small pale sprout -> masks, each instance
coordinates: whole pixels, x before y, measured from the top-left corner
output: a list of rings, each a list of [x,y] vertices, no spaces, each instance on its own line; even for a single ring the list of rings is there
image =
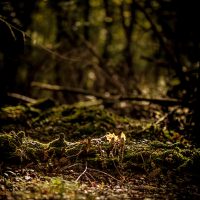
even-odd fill
[[[123,131],[122,133],[121,131],[121,135],[120,138],[124,140],[125,142],[126,140],[126,136]]]
[[[109,131],[106,135],[106,139],[110,142],[109,143],[113,142],[117,142],[118,140],[118,136],[115,135],[115,133],[110,133]]]

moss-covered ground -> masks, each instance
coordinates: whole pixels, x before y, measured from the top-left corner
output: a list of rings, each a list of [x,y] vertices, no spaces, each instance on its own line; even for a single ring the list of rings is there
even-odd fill
[[[88,104],[80,104],[55,106],[53,102],[44,100],[33,104],[3,107],[0,111],[0,199],[75,199],[196,199],[200,199],[199,183],[200,157],[200,149],[196,148],[190,138],[181,133],[185,124],[181,121],[186,115],[184,109],[174,108],[174,112],[164,112],[159,107],[141,106],[126,107],[122,112],[122,108],[107,109],[101,104],[96,105]],[[175,118],[177,126],[173,128],[170,119]]]

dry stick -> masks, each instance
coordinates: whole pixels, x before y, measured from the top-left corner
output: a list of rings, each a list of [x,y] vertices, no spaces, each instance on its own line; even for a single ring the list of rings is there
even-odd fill
[[[15,41],[16,39],[17,41],[14,31],[13,33],[13,29],[14,29],[20,32],[24,32],[22,31],[8,22],[1,17],[0,16],[0,21],[1,21],[7,25],[10,30],[11,34]]]
[[[157,125],[166,119],[168,116],[173,114],[176,110],[180,108],[179,106],[175,108],[171,111],[167,113],[162,117],[155,122],[154,124]]]
[[[173,112],[177,112],[175,111],[181,107],[179,106],[175,107],[174,109],[167,113],[163,116],[157,120],[157,121],[152,123],[151,126],[153,125],[157,125],[161,123],[163,121],[169,116],[173,114],[175,113]]]
[[[87,169],[87,163],[86,161],[86,166],[84,171],[80,174],[76,180],[76,183],[81,177],[82,176],[86,173]]]
[[[150,128],[151,126],[156,125],[157,125],[163,121],[170,115],[171,115],[179,108],[181,107],[179,106],[175,108],[171,111],[167,113],[156,121],[151,123],[151,125],[146,127],[137,133],[142,133]]]

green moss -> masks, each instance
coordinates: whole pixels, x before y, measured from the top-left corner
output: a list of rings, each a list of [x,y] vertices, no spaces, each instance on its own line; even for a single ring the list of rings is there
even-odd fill
[[[9,161],[13,160],[18,156],[16,155],[17,149],[21,148],[25,135],[26,134],[22,131],[21,131],[17,133],[16,134],[13,130],[12,132],[8,133],[1,134],[0,137],[0,157],[2,161]]]
[[[150,172],[154,170],[158,169],[162,170],[160,172],[174,171],[178,172],[182,171],[186,171],[195,170],[197,171],[200,170],[200,153],[199,149],[185,147],[181,144],[180,143],[168,144],[157,141],[153,141],[148,144],[135,143],[131,143],[126,146],[125,154],[124,159],[124,166],[127,170],[131,170],[139,169],[143,170],[146,172]]]
[[[53,133],[58,134],[61,132],[64,132],[66,136],[66,139],[74,141],[74,140],[81,139],[85,138],[89,136],[98,136],[102,135],[106,132],[114,129],[116,125],[115,119],[113,115],[107,111],[105,111],[101,108],[97,108],[68,106],[59,106],[44,112],[39,116],[34,119],[32,125],[35,129],[39,128],[39,132],[35,131],[31,134],[35,139],[39,139],[39,138],[43,140],[43,136],[38,134],[40,131],[44,135],[49,135],[49,140],[54,138]],[[49,131],[50,126],[53,128]],[[43,141],[48,141],[47,139]]]
[[[65,121],[67,121],[73,123],[77,123],[82,124],[86,122],[94,122],[103,121],[111,125],[115,125],[115,122],[112,115],[108,112],[100,108],[86,107],[74,108],[76,107],[70,107],[66,109],[62,112],[62,114],[65,118],[64,117]]]
[[[50,142],[48,145],[49,148],[53,147],[57,148],[55,147],[59,148],[60,147],[61,148],[66,146],[67,144],[67,142],[65,140],[65,134],[64,133],[60,133],[59,137],[56,139]]]
[[[16,131],[2,134],[0,136],[0,149],[1,153],[0,158],[4,161],[18,160],[20,164],[32,162],[37,164],[40,163],[55,163],[54,160],[58,160],[63,158],[67,160],[67,164],[71,165],[75,163],[80,163],[85,164],[86,160],[88,164],[97,168],[115,169],[119,165],[120,169],[133,171],[138,169],[148,173],[160,168],[161,173],[168,171],[176,171],[181,172],[190,170],[194,171],[198,171],[200,167],[199,161],[200,153],[199,149],[192,148],[190,145],[186,146],[179,142],[172,143],[167,137],[162,135],[163,129],[159,126],[149,126],[150,122],[146,123],[146,129],[143,122],[139,121],[132,121],[126,118],[121,118],[111,113],[99,106],[91,106],[89,107],[72,105],[72,106],[65,105],[56,107],[48,106],[47,100],[47,107],[42,106],[44,102],[32,105],[24,106],[8,107],[0,110],[4,115],[0,117],[4,123],[3,130],[11,129]],[[124,147],[120,146],[119,142],[114,143],[107,140],[105,136],[107,132],[113,132],[117,135],[123,130],[127,138],[127,142]],[[159,140],[151,141],[156,137],[161,136]],[[26,137],[24,132],[17,130],[26,130]],[[149,139],[143,140],[145,138]]]

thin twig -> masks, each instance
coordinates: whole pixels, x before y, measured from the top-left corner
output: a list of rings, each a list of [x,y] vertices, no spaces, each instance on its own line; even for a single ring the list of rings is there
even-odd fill
[[[86,166],[84,171],[80,174],[76,180],[76,183],[81,177],[82,176],[86,173],[87,169],[87,163],[86,161]]]
[[[10,30],[11,33],[14,39],[16,40],[16,37],[13,31],[13,29],[14,29],[22,33],[23,34],[27,35],[28,36],[26,33],[15,26],[5,20],[1,17],[0,16],[0,21],[1,21],[7,25]]]
[[[154,121],[149,125],[144,128],[140,131],[137,132],[137,134],[143,133],[144,132],[154,125],[158,125],[162,122],[169,116],[173,114],[179,107],[180,109],[180,106],[179,106],[175,108],[171,111],[167,113],[156,121]]]
[[[163,121],[168,117],[174,113],[178,108],[181,108],[179,106],[175,108],[171,111],[167,113],[162,117],[155,122],[154,124],[157,125],[161,123]]]
[[[67,57],[60,54],[55,51],[51,50],[51,49],[46,47],[43,45],[37,43],[37,44],[33,42],[31,45],[34,46],[36,46],[54,56],[62,60],[65,60],[75,62],[82,62],[83,60],[79,58],[73,58],[75,59]],[[24,31],[18,28],[5,20],[1,17],[0,16],[0,21],[1,21],[7,25],[10,30],[11,33],[14,39],[16,40],[16,37],[14,32],[13,29],[20,32],[23,36],[24,43],[26,40],[24,39],[28,38],[32,41],[33,41],[32,37]]]

